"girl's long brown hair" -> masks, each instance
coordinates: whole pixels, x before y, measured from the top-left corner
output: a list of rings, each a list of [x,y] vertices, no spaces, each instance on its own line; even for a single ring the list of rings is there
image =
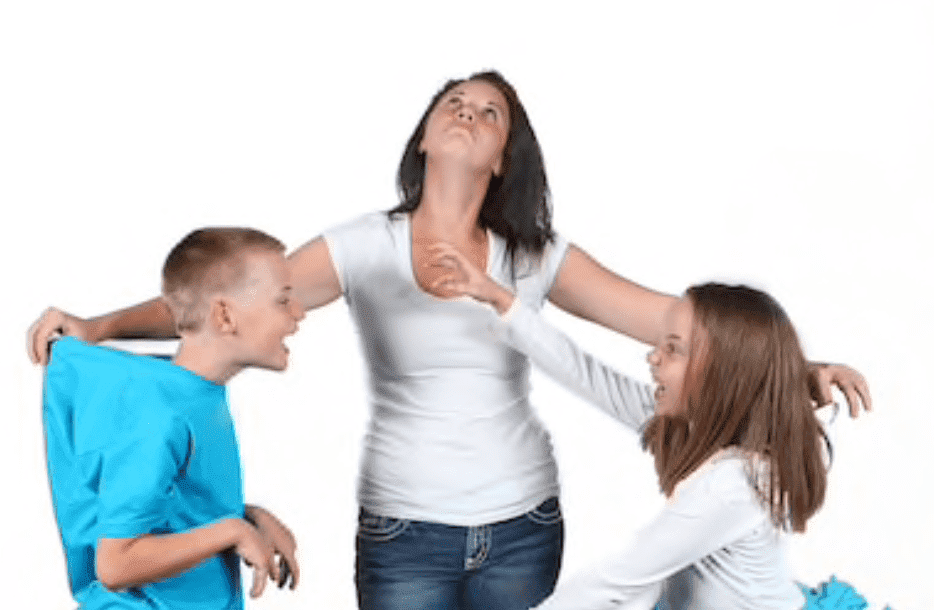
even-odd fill
[[[680,400],[683,409],[678,416],[655,416],[643,432],[642,446],[654,455],[661,490],[670,496],[677,484],[719,450],[734,446],[764,459],[768,466],[761,476],[755,476],[755,466],[750,462],[750,475],[776,526],[804,532],[807,520],[822,506],[826,487],[826,468],[821,445],[829,441],[814,414],[808,386],[806,362],[796,332],[781,306],[769,294],[747,287],[711,283],[689,287],[686,294],[693,308],[692,344],[688,370]]]

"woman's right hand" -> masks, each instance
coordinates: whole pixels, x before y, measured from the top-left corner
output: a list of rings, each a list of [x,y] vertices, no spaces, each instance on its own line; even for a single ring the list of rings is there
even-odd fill
[[[90,340],[90,325],[88,320],[74,316],[54,307],[49,307],[27,330],[26,345],[28,355],[34,364],[46,365],[48,361],[49,344],[55,339],[62,336],[72,336],[84,340]]]

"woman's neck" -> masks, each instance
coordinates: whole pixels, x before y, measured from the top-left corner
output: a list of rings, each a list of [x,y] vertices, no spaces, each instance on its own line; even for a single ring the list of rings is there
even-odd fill
[[[453,241],[482,238],[482,232],[477,224],[489,183],[490,175],[480,175],[469,169],[461,167],[453,167],[449,164],[432,163],[430,159],[426,163],[426,168],[420,204],[412,214],[413,222],[422,231]]]

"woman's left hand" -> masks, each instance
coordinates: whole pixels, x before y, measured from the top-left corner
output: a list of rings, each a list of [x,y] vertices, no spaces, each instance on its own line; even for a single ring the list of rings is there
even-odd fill
[[[867,383],[863,375],[854,369],[845,365],[839,364],[811,362],[808,369],[808,379],[812,396],[820,407],[833,402],[831,387],[835,386],[842,391],[848,404],[851,417],[857,418],[861,410],[871,411],[872,407],[871,397]]]

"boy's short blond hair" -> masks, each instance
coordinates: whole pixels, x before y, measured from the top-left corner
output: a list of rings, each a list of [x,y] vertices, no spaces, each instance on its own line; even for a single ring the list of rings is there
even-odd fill
[[[206,315],[207,297],[234,288],[243,280],[246,268],[243,254],[249,251],[267,251],[284,254],[285,245],[277,239],[257,229],[234,227],[208,227],[193,231],[184,237],[169,253],[162,270],[162,294],[174,317],[177,332],[187,331],[194,332],[200,329]]]

